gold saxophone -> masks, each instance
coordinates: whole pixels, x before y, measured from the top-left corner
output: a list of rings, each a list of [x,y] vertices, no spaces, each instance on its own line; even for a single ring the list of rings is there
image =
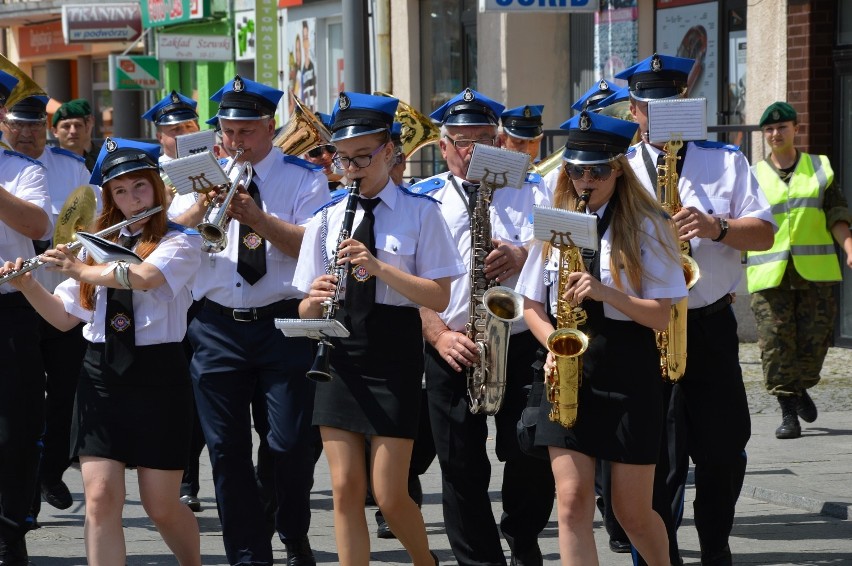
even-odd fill
[[[581,356],[588,346],[588,337],[576,328],[584,323],[588,315],[581,306],[572,307],[563,297],[569,276],[572,272],[581,271],[585,269],[579,250],[565,234],[554,232],[550,242],[551,246],[559,250],[559,266],[557,278],[557,299],[556,328],[548,337],[547,348],[554,355],[556,366],[544,376],[547,398],[552,405],[549,419],[571,429],[577,421],[578,396],[582,375],[582,360]],[[577,200],[575,212],[583,212],[590,197],[589,191],[584,191]]]
[[[681,379],[685,371],[687,352],[687,322],[688,296],[671,306],[670,318],[666,330],[656,332],[656,341],[660,356],[661,375],[666,382],[675,383]],[[683,140],[675,139],[666,143],[663,149],[665,154],[664,163],[657,166],[657,196],[663,208],[669,216],[673,216],[683,208],[678,189],[679,177],[677,171],[678,152],[683,145]],[[690,255],[691,247],[689,241],[681,241],[680,246],[682,267],[687,288],[691,289],[699,279],[700,275],[698,264]]]

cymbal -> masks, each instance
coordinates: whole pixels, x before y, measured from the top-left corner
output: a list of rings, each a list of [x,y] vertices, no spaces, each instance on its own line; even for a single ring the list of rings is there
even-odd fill
[[[88,230],[94,221],[96,209],[96,198],[94,190],[90,185],[86,184],[77,187],[71,192],[63,205],[56,222],[53,238],[53,245],[71,243],[75,238],[75,232]]]

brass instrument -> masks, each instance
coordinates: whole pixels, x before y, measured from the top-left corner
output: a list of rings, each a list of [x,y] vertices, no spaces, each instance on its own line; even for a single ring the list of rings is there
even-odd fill
[[[163,206],[157,206],[133,216],[123,221],[99,231],[94,235],[98,237],[104,237],[122,229],[123,228],[162,211]],[[20,269],[13,270],[0,277],[0,285],[28,272],[32,271],[46,264],[41,260],[39,255],[24,261]],[[68,251],[74,252],[82,246],[81,242],[78,240],[66,244]]]
[[[558,168],[562,163],[562,159],[565,148],[564,144],[548,156],[538,162],[531,165],[528,170],[529,173],[536,173],[543,177],[552,171]]]
[[[504,286],[496,286],[495,281],[485,278],[485,259],[493,249],[489,208],[495,189],[500,187],[483,180],[476,195],[476,201],[471,218],[471,253],[469,318],[466,328],[468,338],[477,344],[479,351],[479,362],[466,369],[467,384],[471,413],[491,415],[496,414],[502,406],[505,393],[507,356],[511,324],[523,317],[523,298],[512,289]]]
[[[45,91],[18,67],[4,56],[0,53],[0,69],[18,79],[18,82],[5,101],[5,107],[10,108],[19,102],[31,96],[47,96]]]
[[[401,134],[402,150],[405,156],[409,158],[420,149],[430,144],[435,143],[440,140],[440,129],[429,117],[424,115],[408,104],[400,100],[393,120],[402,124]],[[373,95],[392,97],[389,93],[376,91]]]
[[[229,165],[226,174],[231,180],[231,184],[224,196],[220,195],[216,198],[210,200],[201,223],[196,226],[203,239],[202,250],[207,253],[217,253],[223,251],[227,246],[227,228],[230,218],[227,214],[228,207],[240,185],[247,187],[251,181],[253,170],[250,162],[244,162],[238,165],[238,160],[245,150],[241,145],[236,151],[232,161]],[[236,174],[232,175],[236,167]]]
[[[670,320],[665,331],[656,331],[656,341],[660,356],[661,375],[666,382],[677,383],[685,373],[687,352],[687,320],[688,298],[687,296],[671,306]],[[664,163],[657,166],[657,195],[663,208],[669,216],[673,216],[682,209],[678,188],[679,177],[677,171],[678,152],[683,145],[683,140],[675,139],[666,143],[663,149],[665,154]],[[690,255],[691,247],[689,241],[681,241],[680,246],[682,267],[687,289],[691,289],[701,276],[698,265]]]
[[[287,123],[273,141],[273,145],[286,154],[300,157],[309,150],[317,146],[330,143],[331,134],[321,120],[293,93],[294,111]]]
[[[559,250],[558,269],[556,328],[547,339],[547,347],[555,359],[555,366],[545,377],[546,395],[552,406],[548,418],[553,422],[557,422],[567,428],[572,428],[577,420],[579,388],[582,382],[582,355],[588,347],[588,337],[576,328],[586,322],[588,313],[579,305],[573,307],[563,298],[570,273],[585,270],[580,251],[567,234],[554,232],[550,242],[552,247]],[[583,212],[590,197],[589,191],[584,191],[577,200],[575,212]]]
[[[347,189],[349,191],[341,229],[334,252],[327,266],[327,273],[336,275],[337,279],[333,296],[323,301],[323,319],[328,320],[333,320],[340,303],[341,291],[346,279],[347,264],[337,265],[340,244],[351,236],[357,204],[359,200],[361,179],[355,179]],[[312,366],[306,375],[309,379],[319,382],[326,382],[332,379],[330,371],[330,357],[332,344],[323,336],[320,340],[314,362]]]

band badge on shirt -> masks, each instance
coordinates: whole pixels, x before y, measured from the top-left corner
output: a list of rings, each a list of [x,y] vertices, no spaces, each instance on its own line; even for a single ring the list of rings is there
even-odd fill
[[[357,265],[352,268],[352,274],[355,280],[361,283],[368,281],[372,276],[366,269],[364,265]]]
[[[259,247],[263,244],[263,238],[253,232],[249,232],[251,233],[246,234],[242,242],[244,246],[251,250],[257,249]]]
[[[123,332],[131,327],[131,319],[127,314],[123,313],[118,313],[112,318],[110,322],[110,326],[117,332]]]

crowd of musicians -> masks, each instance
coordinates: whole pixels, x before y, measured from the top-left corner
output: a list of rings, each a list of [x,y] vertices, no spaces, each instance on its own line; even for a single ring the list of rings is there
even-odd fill
[[[237,76],[212,97],[222,168],[245,176],[212,192],[174,195],[160,173],[160,163],[176,158],[175,137],[199,130],[195,101],[174,91],[142,116],[155,124],[160,145],[108,137],[89,173],[82,156],[26,139],[43,137],[46,97],[31,96],[9,105],[19,79],[0,71],[4,140],[12,146],[0,156],[0,274],[9,280],[0,289],[0,351],[5,361],[0,380],[0,565],[27,565],[26,532],[36,526],[41,494],[52,505],[72,504],[61,477],[72,461],[80,463],[85,497],[85,545],[89,564],[115,566],[126,559],[122,527],[126,468],[136,468],[142,506],[181,566],[200,565],[198,457],[206,444],[226,556],[231,565],[271,565],[273,537],[277,532],[292,566],[316,564],[309,542],[314,465],[323,454],[330,470],[338,562],[362,566],[370,562],[370,530],[363,510],[368,496],[380,507],[381,536],[396,537],[417,566],[438,564],[423,523],[418,475],[437,457],[442,477],[443,521],[455,561],[462,565],[506,565],[501,536],[508,544],[510,565],[542,565],[539,536],[556,508],[562,564],[598,564],[592,517],[599,506],[615,551],[632,550],[634,564],[681,565],[677,542],[689,460],[694,464],[694,517],[704,566],[732,564],[729,536],[746,467],[750,420],[738,357],[737,323],[730,305],[742,274],[741,252],[771,248],[776,222],[745,157],[733,146],[707,141],[686,142],[680,150],[648,140],[648,102],[685,96],[692,60],[656,54],[617,75],[629,85],[619,92],[602,80],[573,106],[579,112],[562,125],[568,139],[555,168],[530,170],[521,187],[496,187],[466,176],[475,146],[499,146],[538,158],[543,108],[532,104],[510,109],[469,87],[432,112],[447,171],[408,186],[399,179],[405,163],[395,97],[342,92],[325,121],[331,136],[302,156],[286,155],[275,146],[275,115],[282,91]],[[69,213],[69,195],[80,185],[94,186],[97,217],[87,228],[139,256],[103,263],[65,241],[47,241]],[[537,205],[596,215],[597,240],[587,248],[533,239]],[[520,299],[507,344],[486,344],[477,335],[481,289],[497,285]],[[662,378],[658,337],[672,321],[673,306],[685,299],[688,365],[677,383]],[[469,375],[485,375],[483,348],[503,350],[504,389],[494,410],[478,410]],[[275,319],[333,320],[348,332],[322,340],[325,368],[317,368],[317,340],[282,334]],[[488,415],[495,412],[496,456],[503,464],[501,517],[495,520],[489,495]],[[566,365],[547,344],[567,319],[586,343],[582,354]],[[546,384],[573,366],[578,373],[576,403],[567,407]],[[656,192],[663,172],[678,177],[681,207],[666,214]],[[227,193],[230,202],[216,242],[195,230]],[[701,269],[701,278],[686,288],[681,242]],[[600,112],[618,100],[628,100],[632,122]],[[255,463],[251,427],[262,439]],[[570,409],[572,421],[551,417]]]

